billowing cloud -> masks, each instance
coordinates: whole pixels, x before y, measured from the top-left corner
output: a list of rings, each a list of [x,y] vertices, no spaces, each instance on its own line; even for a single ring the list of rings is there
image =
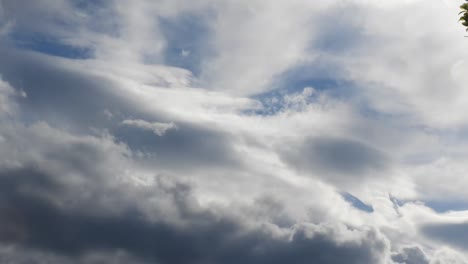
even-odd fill
[[[418,247],[406,247],[408,248],[403,248],[402,251],[392,256],[392,259],[397,263],[418,264],[429,264],[429,261],[424,252]]]
[[[10,146],[8,153],[3,153],[0,176],[1,194],[0,241],[6,252],[10,250],[26,251],[21,258],[28,260],[29,254],[37,258],[35,263],[45,263],[52,258],[78,261],[84,263],[95,252],[102,254],[114,254],[116,259],[132,257],[144,262],[183,263],[215,262],[220,263],[267,263],[290,260],[297,262],[341,263],[345,260],[351,263],[380,263],[388,250],[388,245],[384,237],[375,230],[361,230],[350,227],[305,223],[282,227],[270,225],[249,224],[227,212],[227,208],[217,211],[203,209],[198,205],[190,186],[166,176],[148,177],[141,176],[135,171],[125,177],[125,172],[132,169],[129,153],[123,146],[116,145],[107,138],[71,136],[42,124],[31,127],[19,127],[11,134],[5,133],[10,143],[26,134],[31,142],[28,153],[21,153],[21,146]],[[15,156],[17,164],[9,164],[10,155]],[[40,250],[44,256],[31,253]],[[43,144],[37,144],[40,138]],[[115,155],[107,155],[108,151]]]

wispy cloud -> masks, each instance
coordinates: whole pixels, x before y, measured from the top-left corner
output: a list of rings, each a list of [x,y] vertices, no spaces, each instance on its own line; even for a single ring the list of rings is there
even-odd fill
[[[137,119],[139,120],[126,120],[122,121],[122,125],[132,126],[143,129],[144,130],[149,130],[151,131],[158,136],[163,136],[168,130],[173,129],[177,129],[177,127],[174,123],[148,122],[143,120]]]

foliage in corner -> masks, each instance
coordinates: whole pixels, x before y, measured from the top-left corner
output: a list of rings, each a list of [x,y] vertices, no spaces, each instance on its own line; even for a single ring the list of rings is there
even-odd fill
[[[466,31],[468,32],[468,2],[463,4],[459,7],[463,10],[458,14],[461,15],[461,16],[459,20],[465,27],[467,27]]]

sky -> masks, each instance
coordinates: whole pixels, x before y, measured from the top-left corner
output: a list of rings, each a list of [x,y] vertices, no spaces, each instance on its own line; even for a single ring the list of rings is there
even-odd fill
[[[457,16],[462,1],[450,0],[291,0],[287,1],[253,0],[0,0],[0,262],[7,264],[96,264],[100,263],[173,264],[274,264],[278,263],[353,264],[468,264],[468,86],[468,40]]]

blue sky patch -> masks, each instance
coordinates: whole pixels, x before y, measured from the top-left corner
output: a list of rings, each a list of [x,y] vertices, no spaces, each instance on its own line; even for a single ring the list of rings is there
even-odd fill
[[[370,213],[374,212],[374,210],[372,206],[368,205],[362,201],[358,198],[349,193],[345,192],[341,193],[341,196],[354,207],[362,211]]]
[[[306,87],[312,87],[316,90],[321,91],[326,91],[329,95],[338,97],[341,96],[347,97],[354,92],[354,84],[345,78],[346,74],[344,74],[339,66],[327,60],[326,56],[320,56],[309,62],[302,63],[290,68],[274,77],[271,83],[271,90],[282,90],[290,93],[302,91]]]
[[[89,48],[73,46],[62,43],[61,41],[55,38],[34,34],[23,34],[13,33],[11,37],[16,46],[22,49],[25,49],[42,53],[49,55],[67,58],[72,59],[86,59],[92,57],[93,51]]]
[[[202,14],[185,13],[173,18],[159,18],[160,27],[167,42],[165,51],[164,52],[164,60],[167,65],[186,69],[191,71],[196,77],[201,73],[201,65],[206,58],[211,56],[213,52],[209,43],[211,32],[209,24],[209,14],[202,13]]]
[[[271,86],[271,90],[254,96],[251,98],[258,100],[264,105],[264,109],[254,111],[254,114],[263,115],[273,115],[288,107],[284,97],[298,95],[303,93],[304,89],[311,88],[320,93],[326,93],[329,97],[348,99],[353,95],[356,89],[354,84],[350,81],[341,78],[336,75],[340,72],[331,65],[321,63],[321,58],[316,61],[303,64],[291,68],[276,76],[272,82]],[[306,103],[313,103],[317,96],[314,94],[304,98]]]
[[[457,200],[442,200],[438,201],[434,200],[435,201],[424,201],[425,205],[429,207],[435,211],[439,213],[444,213],[450,211],[463,211],[468,210],[468,203],[467,201]]]

